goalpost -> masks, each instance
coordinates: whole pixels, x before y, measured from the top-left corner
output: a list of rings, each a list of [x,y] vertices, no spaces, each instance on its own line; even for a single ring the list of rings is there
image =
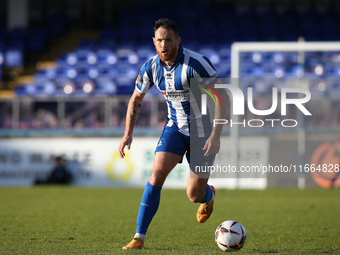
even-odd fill
[[[304,54],[304,52],[313,52],[336,51],[340,51],[340,42],[306,42],[302,40],[297,41],[299,42],[247,42],[241,43],[237,42],[232,44],[231,49],[231,80],[234,86],[239,86],[238,78],[240,78],[240,53],[245,52],[297,52],[300,54]],[[304,164],[305,152],[305,131],[304,127],[299,127],[298,132],[298,149],[299,163]],[[230,130],[231,144],[234,151],[238,152],[239,148],[239,130],[238,125],[233,125]],[[302,190],[305,186],[305,175],[298,177],[298,187]],[[239,165],[238,153],[233,153],[231,157],[234,166],[235,165],[238,169]],[[238,115],[234,115],[230,117],[234,123],[238,122]],[[232,104],[229,105],[232,107]]]

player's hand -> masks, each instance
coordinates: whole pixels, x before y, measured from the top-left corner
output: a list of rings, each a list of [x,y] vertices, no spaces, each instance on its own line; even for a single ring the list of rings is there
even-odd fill
[[[125,157],[125,153],[124,152],[125,146],[127,146],[127,149],[130,150],[131,145],[132,141],[132,137],[130,136],[126,137],[125,135],[121,140],[118,147],[119,154],[121,158],[124,158]]]
[[[206,156],[206,157],[211,155],[216,154],[219,152],[220,148],[220,137],[210,136],[207,140],[204,147],[203,146],[203,150],[206,150],[205,154],[203,155]]]

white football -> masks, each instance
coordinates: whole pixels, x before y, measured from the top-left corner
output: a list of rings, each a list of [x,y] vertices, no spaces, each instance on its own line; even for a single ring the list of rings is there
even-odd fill
[[[232,220],[228,220],[223,222],[217,227],[217,228],[215,232],[215,241],[220,249],[227,252],[240,250],[244,245],[247,239],[247,235],[244,226],[240,223],[236,221]]]

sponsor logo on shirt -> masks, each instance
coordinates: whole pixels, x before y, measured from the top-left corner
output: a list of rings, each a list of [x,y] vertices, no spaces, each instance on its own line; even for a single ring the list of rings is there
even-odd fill
[[[174,101],[185,101],[190,99],[189,92],[188,94],[186,90],[183,90],[179,91],[161,91],[161,93],[165,96],[167,100]]]

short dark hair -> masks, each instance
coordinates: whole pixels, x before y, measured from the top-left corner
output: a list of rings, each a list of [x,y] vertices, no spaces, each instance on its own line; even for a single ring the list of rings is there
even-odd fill
[[[177,25],[172,21],[168,19],[164,18],[159,18],[155,23],[154,28],[154,32],[156,32],[158,28],[162,27],[168,29],[168,30],[172,30],[175,34],[176,37],[179,37],[179,31]]]

